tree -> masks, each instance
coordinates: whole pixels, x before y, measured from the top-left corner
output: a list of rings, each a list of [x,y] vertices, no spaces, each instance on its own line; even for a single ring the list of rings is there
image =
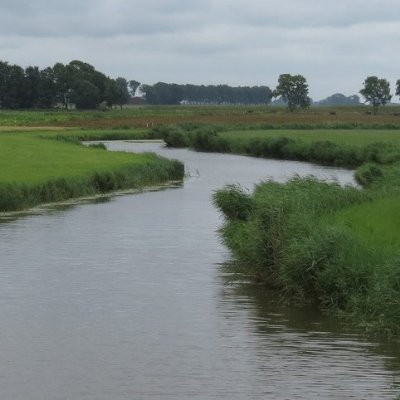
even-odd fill
[[[25,85],[24,94],[21,105],[24,108],[31,108],[38,107],[39,93],[40,71],[37,66],[30,66],[25,69]]]
[[[121,77],[117,77],[115,81],[116,85],[118,89],[118,103],[122,111],[122,106],[127,103],[130,97],[130,94],[128,90],[128,83],[126,79]]]
[[[352,105],[359,105],[360,103],[360,99],[358,95],[345,96],[344,94],[340,93],[336,93],[326,98],[315,103],[316,105],[325,106],[333,106]]]
[[[38,90],[38,106],[44,108],[50,108],[57,104],[57,94],[56,90],[55,75],[52,67],[48,67],[40,71],[40,78]]]
[[[130,80],[128,84],[129,86],[129,91],[132,97],[135,97],[136,92],[139,87],[141,84],[141,83],[135,80]]]
[[[373,113],[377,115],[378,108],[380,105],[384,105],[391,101],[392,95],[390,95],[390,86],[389,82],[385,79],[380,79],[375,76],[370,76],[365,79],[364,84],[364,88],[360,90],[360,94],[365,98],[365,102],[367,102],[371,104],[373,108]]]
[[[71,94],[71,100],[75,105],[77,109],[93,109],[97,108],[101,101],[100,92],[99,88],[92,83],[86,80],[79,80],[75,84]]]
[[[306,108],[311,104],[311,100],[308,95],[308,85],[305,78],[301,75],[281,74],[278,80],[278,85],[273,92],[273,97],[277,97],[281,96],[288,105],[289,112],[293,112],[297,108]]]
[[[23,104],[23,100],[25,92],[25,77],[24,70],[17,65],[10,65],[6,62],[0,62],[0,107],[5,108],[14,109],[21,108]]]
[[[120,91],[115,80],[111,79],[108,79],[105,90],[104,96],[104,100],[106,103],[107,107],[111,108],[115,105],[119,103],[120,93]]]
[[[398,81],[397,79],[396,86],[396,96],[400,96],[400,78]]]
[[[56,96],[57,101],[63,105],[65,109],[68,109],[68,105],[69,105],[74,81],[72,71],[68,66],[61,63],[56,63],[53,67]]]

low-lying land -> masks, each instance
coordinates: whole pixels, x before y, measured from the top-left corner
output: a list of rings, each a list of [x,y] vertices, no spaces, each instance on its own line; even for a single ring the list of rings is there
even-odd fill
[[[145,128],[160,125],[188,123],[219,124],[224,126],[237,127],[257,126],[262,128],[289,129],[308,129],[317,127],[326,128],[340,128],[344,129],[361,128],[376,129],[380,127],[386,129],[395,129],[400,128],[400,106],[383,107],[377,115],[368,115],[369,108],[365,106],[325,107],[313,107],[300,113],[292,113],[288,114],[285,107],[267,106],[203,106],[135,106],[127,107],[122,110],[104,111],[89,111],[67,110],[62,109],[43,111],[16,111],[0,110],[0,126],[7,127],[21,126],[91,128]]]
[[[259,107],[142,107],[116,112],[78,112],[20,113],[0,111],[0,210],[20,209],[40,203],[174,179],[182,178],[182,164],[167,161],[152,155],[111,154],[99,149],[76,146],[81,140],[102,139],[164,139],[169,146],[193,148],[202,151],[229,152],[254,156],[307,161],[328,165],[357,168],[355,176],[363,189],[347,187],[317,181],[312,178],[296,178],[285,184],[266,182],[258,184],[252,195],[233,185],[214,193],[214,203],[224,213],[226,221],[221,230],[222,238],[233,254],[232,268],[252,276],[275,290],[287,301],[316,302],[325,310],[339,314],[371,331],[399,335],[400,331],[400,261],[398,250],[400,246],[399,226],[400,176],[400,118],[395,107],[386,107],[379,116],[367,115],[363,107],[330,110],[321,108],[295,114],[287,114],[284,109]],[[34,131],[26,132],[32,126]]]

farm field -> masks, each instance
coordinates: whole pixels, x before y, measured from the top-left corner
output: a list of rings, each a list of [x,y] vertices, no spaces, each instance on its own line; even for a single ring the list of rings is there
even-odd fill
[[[46,126],[59,127],[90,128],[139,128],[151,127],[158,124],[175,124],[191,122],[223,125],[229,127],[254,126],[280,128],[297,128],[307,126],[333,128],[337,127],[348,128],[364,127],[373,128],[400,128],[400,106],[394,106],[382,108],[378,115],[367,115],[368,107],[364,106],[344,107],[313,107],[305,111],[293,113],[288,113],[284,107],[260,106],[213,106],[198,105],[194,106],[127,106],[122,110],[100,111],[55,110],[47,111],[16,111],[0,110],[0,127],[30,126],[42,127]]]

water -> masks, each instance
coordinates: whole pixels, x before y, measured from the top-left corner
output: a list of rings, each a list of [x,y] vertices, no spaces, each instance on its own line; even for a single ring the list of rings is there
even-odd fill
[[[351,171],[323,168],[308,164],[274,161],[227,155],[196,153],[185,150],[168,150],[157,144],[132,144],[108,143],[109,149],[140,150],[155,150],[167,156],[184,160],[190,175],[183,186],[135,195],[122,195],[85,204],[57,207],[0,223],[0,398],[8,400],[127,399],[355,399],[394,399],[399,389],[399,348],[397,344],[370,340],[354,332],[339,330],[337,321],[321,316],[316,310],[287,308],[274,303],[263,290],[248,284],[235,284],[229,281],[218,265],[230,256],[220,243],[216,231],[222,219],[210,202],[211,192],[225,184],[239,183],[251,190],[254,183],[269,177],[282,181],[296,173],[335,176],[341,183],[352,182]]]

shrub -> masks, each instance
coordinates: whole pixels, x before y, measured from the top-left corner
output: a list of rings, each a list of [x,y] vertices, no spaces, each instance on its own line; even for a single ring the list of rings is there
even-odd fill
[[[227,218],[232,219],[247,220],[249,217],[253,207],[253,203],[250,195],[246,193],[239,185],[228,185],[222,190],[214,192],[213,197],[213,201],[214,205],[222,211]]]
[[[364,164],[356,170],[355,174],[355,178],[358,183],[363,186],[366,187],[376,182],[379,178],[383,177],[383,168],[378,165],[374,163],[368,163]]]

